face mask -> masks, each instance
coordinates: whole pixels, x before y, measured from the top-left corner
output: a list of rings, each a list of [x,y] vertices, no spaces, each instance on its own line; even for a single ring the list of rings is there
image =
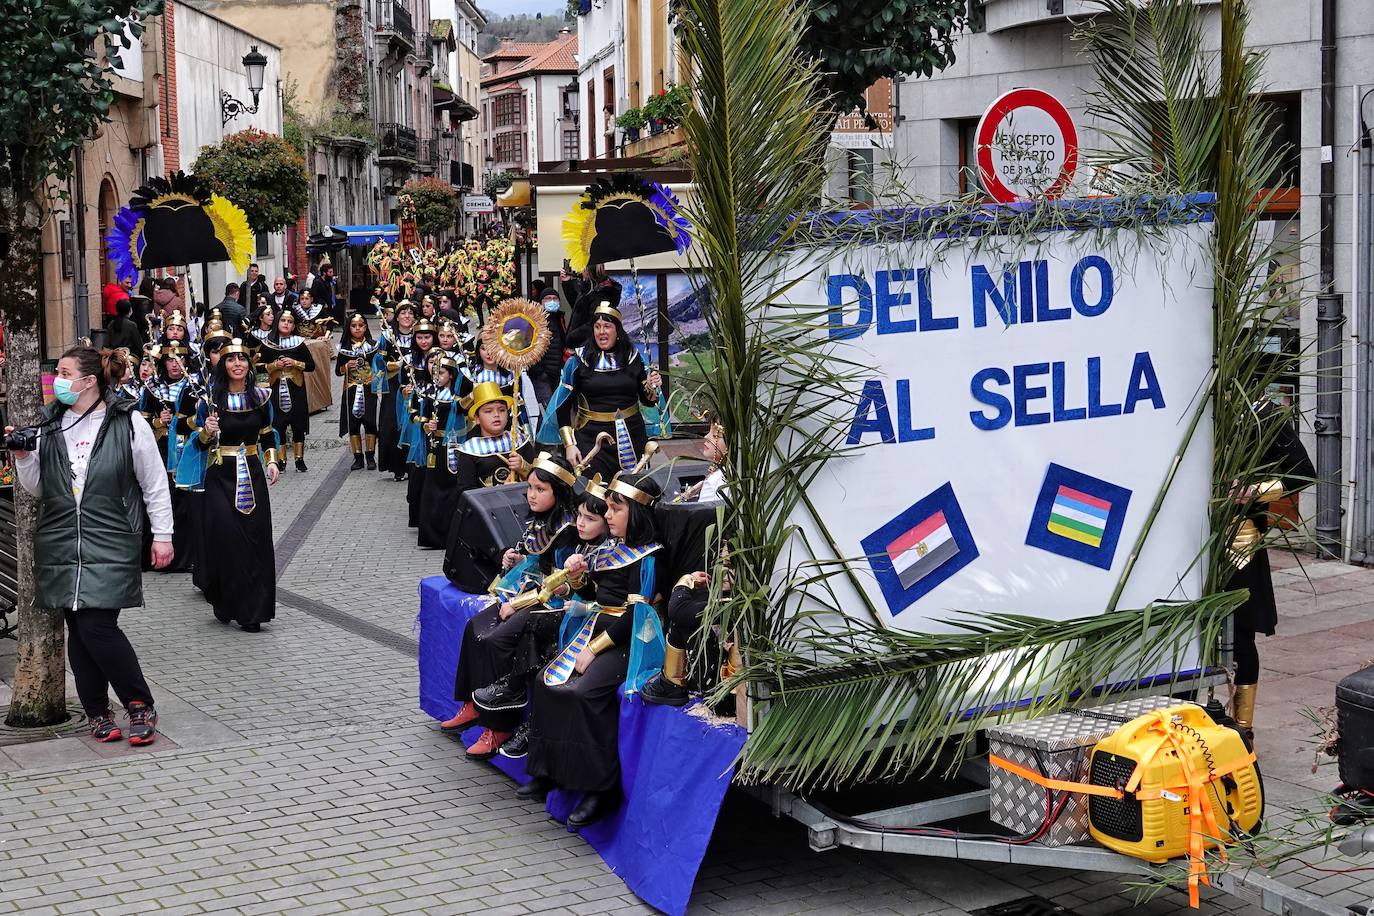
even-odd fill
[[[78,400],[80,393],[72,389],[72,380],[67,378],[60,377],[53,380],[53,389],[54,395],[59,402],[68,406],[74,405]]]

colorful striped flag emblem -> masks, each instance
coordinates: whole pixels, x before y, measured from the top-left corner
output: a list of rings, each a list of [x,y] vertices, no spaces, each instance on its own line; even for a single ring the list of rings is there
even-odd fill
[[[1109,501],[1061,484],[1057,490],[1050,512],[1047,528],[1052,533],[1094,548],[1101,546],[1112,507]]]
[[[937,511],[901,534],[885,548],[903,588],[910,588],[959,552],[958,547],[943,511]]]

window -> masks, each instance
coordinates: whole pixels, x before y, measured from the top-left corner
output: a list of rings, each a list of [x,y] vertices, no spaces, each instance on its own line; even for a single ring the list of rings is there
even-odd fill
[[[958,143],[956,184],[957,192],[961,196],[984,191],[977,163],[976,148],[976,135],[978,119],[968,118],[955,121]]]
[[[579,137],[576,129],[563,130],[562,143],[562,157],[567,160],[575,160],[579,159]]]
[[[847,190],[848,196],[853,203],[872,204],[874,199],[873,190],[874,166],[873,149],[846,149]]]
[[[516,132],[510,132],[496,135],[493,140],[494,148],[494,158],[497,163],[522,163],[524,158],[523,153],[523,134]]]
[[[967,26],[970,32],[978,33],[986,30],[986,12],[983,4],[985,0],[968,0],[967,7]]]
[[[521,93],[514,92],[496,96],[493,100],[493,127],[498,128],[522,124],[522,113],[523,109]]]
[[[266,258],[271,256],[268,233],[257,233],[255,237],[255,257],[260,258]]]

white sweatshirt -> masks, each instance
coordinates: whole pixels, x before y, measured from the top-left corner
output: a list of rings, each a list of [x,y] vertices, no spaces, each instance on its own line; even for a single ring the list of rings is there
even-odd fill
[[[171,542],[173,533],[173,520],[168,477],[164,462],[158,450],[155,436],[145,417],[136,410],[130,412],[133,434],[132,461],[148,513],[155,541]],[[79,506],[91,452],[107,411],[103,402],[81,419],[76,421],[69,410],[58,425],[62,429],[72,472],[72,493]],[[33,496],[41,493],[41,468],[39,451],[35,450],[22,458],[15,457],[16,477],[21,486]],[[39,449],[43,433],[39,433]]]

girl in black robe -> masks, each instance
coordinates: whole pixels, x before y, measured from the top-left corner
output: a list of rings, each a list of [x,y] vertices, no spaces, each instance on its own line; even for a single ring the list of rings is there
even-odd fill
[[[398,404],[397,420],[400,440],[406,451],[408,527],[418,528],[420,508],[428,455],[428,450],[421,422],[422,401],[432,381],[430,370],[430,358],[435,340],[435,329],[426,321],[422,320],[415,325],[411,349],[403,360],[402,373],[406,381],[401,390],[401,400]]]
[[[265,298],[260,298],[260,303],[253,311],[249,319],[249,329],[242,339],[243,345],[247,348],[255,366],[261,369],[260,349],[263,341],[272,334],[275,321],[275,312],[267,304]]]
[[[412,346],[415,321],[415,308],[409,301],[403,301],[395,309],[393,322],[384,331],[374,360],[373,371],[381,376],[380,395],[378,402],[378,469],[384,473],[392,473],[395,480],[404,480],[406,475],[406,454],[399,437],[397,406],[401,387],[407,382],[402,370],[403,363]]]
[[[183,414],[189,383],[185,375],[184,346],[174,343],[165,347],[160,345],[149,352],[155,359],[155,371],[145,385],[140,407],[153,428],[164,467],[170,475],[175,469],[180,450],[185,445],[187,432]],[[189,568],[187,536],[189,529],[188,508],[181,493],[173,487],[171,493],[174,529],[173,536],[174,560],[158,572],[184,572]],[[146,511],[143,529],[145,571],[153,569],[149,559],[152,537]]]
[[[207,536],[213,539],[215,550],[206,552],[206,594],[220,623],[236,621],[245,632],[257,632],[275,616],[275,558],[268,485],[276,483],[280,471],[275,463],[277,442],[273,422],[273,392],[254,385],[247,349],[236,341],[223,349],[214,373],[212,388],[215,408],[197,439],[209,453],[210,462],[205,474],[204,504]]]
[[[176,489],[182,493],[188,507],[187,512],[190,525],[188,540],[188,549],[193,586],[205,595],[206,589],[206,568],[209,562],[205,545],[213,542],[213,535],[207,535],[204,496],[204,481],[203,476],[191,483],[183,484],[178,474]],[[207,339],[203,344],[204,370],[208,386],[223,349],[230,344],[230,338],[223,335],[216,335]],[[198,441],[208,412],[209,391],[205,397],[196,399],[188,424],[193,448]]]
[[[590,555],[575,554],[563,565],[577,600],[595,602],[588,635],[585,622],[566,648],[534,680],[531,692],[531,725],[527,769],[536,782],[527,794],[538,796],[554,786],[586,793],[566,822],[573,828],[583,827],[607,815],[620,803],[618,736],[620,694],[628,672],[632,639],[654,609],[650,605],[657,593],[654,555],[659,551],[652,508],[660,493],[660,487],[646,475],[627,480],[615,478],[608,487],[607,522],[610,538]]]
[[[272,332],[262,340],[259,356],[269,373],[269,387],[273,394],[273,422],[283,449],[289,432],[292,436],[296,470],[303,473],[307,470],[304,458],[309,425],[309,407],[304,374],[314,370],[314,362],[304,338],[295,333],[295,315],[290,311],[284,310],[276,316]]]
[[[529,517],[520,540],[505,552],[501,562],[506,588],[499,589],[491,605],[470,619],[465,626],[455,681],[455,698],[463,703],[455,717],[441,724],[445,730],[460,730],[477,721],[485,731],[468,750],[468,756],[481,760],[493,756],[518,725],[529,673],[539,666],[517,665],[517,660],[536,650],[535,637],[556,638],[559,615],[551,613],[531,614],[542,578],[567,556],[559,554],[576,543],[577,533],[571,509],[575,477],[566,460],[543,453],[536,458],[525,489]],[[501,708],[482,710],[473,701],[475,691],[499,681],[508,695],[518,693],[518,700],[491,704]],[[521,670],[514,680],[510,677],[518,666]]]
[[[422,549],[443,549],[446,545],[452,516],[456,507],[455,498],[456,443],[459,427],[455,388],[459,365],[448,356],[440,356],[431,363],[432,382],[422,399],[420,418],[427,455],[421,496],[417,543]]]
[[[593,446],[599,434],[607,431],[615,440],[615,448],[601,451],[586,471],[608,480],[620,471],[630,471],[642,456],[648,437],[641,407],[656,406],[661,380],[657,372],[650,372],[623,329],[619,311],[605,303],[596,308],[590,342],[574,351],[564,369],[558,389],[550,401],[548,417],[556,420],[558,436],[570,461],[577,466]],[[540,441],[553,441],[546,419]]]
[[[374,456],[378,430],[377,422],[378,398],[373,389],[373,357],[379,348],[373,339],[365,317],[356,311],[349,318],[336,360],[335,374],[344,378],[340,408],[339,437],[347,435],[354,458],[350,470],[363,469],[365,459],[367,468],[375,470],[377,465]]]
[[[1232,615],[1232,642],[1236,668],[1231,714],[1237,725],[1248,731],[1253,729],[1253,718],[1260,668],[1255,635],[1273,636],[1276,631],[1278,616],[1267,551],[1253,548],[1272,524],[1268,505],[1284,496],[1298,491],[1312,483],[1316,472],[1293,424],[1278,405],[1265,400],[1255,407],[1256,430],[1268,433],[1263,463],[1270,478],[1243,497],[1248,504],[1247,517],[1236,537],[1232,552],[1237,568],[1227,585],[1228,590],[1249,589],[1249,597]]]

